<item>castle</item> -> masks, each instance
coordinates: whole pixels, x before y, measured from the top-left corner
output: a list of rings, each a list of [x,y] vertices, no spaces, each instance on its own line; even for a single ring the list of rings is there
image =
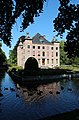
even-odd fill
[[[45,36],[43,36],[38,33],[34,36],[35,37],[30,38],[28,32],[26,36],[21,36],[18,41],[17,46],[17,65],[23,67],[24,69],[25,63],[29,58],[35,58],[37,60],[39,68],[53,68],[60,65],[60,45],[58,41],[57,41],[55,37],[54,37],[52,41],[50,42],[47,40],[46,40]]]

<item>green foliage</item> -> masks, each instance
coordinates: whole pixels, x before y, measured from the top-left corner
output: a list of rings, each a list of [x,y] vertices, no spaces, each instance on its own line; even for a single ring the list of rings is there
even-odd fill
[[[2,47],[2,43],[0,41],[0,49]]]
[[[9,63],[12,67],[12,65],[16,65],[17,63],[17,52],[15,48],[14,49],[9,51]]]
[[[43,10],[43,5],[46,0],[0,0],[0,36],[4,43],[9,46],[11,45],[11,37],[12,39],[11,34],[11,30],[13,26],[16,22],[17,18],[20,17],[21,14],[22,20],[21,27],[21,31],[22,31],[27,28],[28,25],[29,27],[30,23],[33,23],[34,21],[34,17],[40,16],[38,15],[43,11],[42,8]]]
[[[61,69],[74,71],[77,72],[78,71],[79,73],[79,65],[61,65]]]
[[[7,70],[12,71],[14,68],[17,72],[18,70],[22,70],[24,69],[20,66],[14,66],[14,65],[8,68],[10,69]]]
[[[69,58],[68,59],[67,52],[64,51],[65,42],[66,41],[62,40],[60,42],[60,64],[63,65],[79,65],[79,57],[75,57]]]
[[[62,40],[60,42],[60,63],[61,65],[65,64],[69,64],[69,58],[67,56],[67,52],[64,51],[64,44],[65,42],[66,41]]]
[[[65,44],[65,51],[69,52],[68,53],[68,55],[70,58],[75,56],[79,57],[79,4],[71,4],[70,1],[73,2],[70,0],[59,0],[60,4],[59,9],[57,10],[59,10],[57,18],[55,18],[54,22],[53,20],[54,24],[54,28],[56,32],[57,30],[58,34],[56,35],[60,35],[62,38],[63,34],[64,33],[66,32],[64,31],[68,31],[67,34],[66,38],[67,40]]]
[[[79,58],[77,57],[76,56],[73,60],[73,65],[79,65]]]
[[[0,49],[0,66],[6,65],[7,63],[7,59],[5,54],[1,48]]]
[[[13,26],[16,22],[16,21],[20,16],[22,17],[21,26],[21,31],[22,31],[27,28],[30,24],[34,22],[34,17],[38,17],[43,10],[43,5],[46,0],[14,0],[0,0],[0,37],[6,45],[10,46],[11,44],[11,39],[12,39],[11,35],[11,31]],[[71,4],[72,0],[59,0],[60,4],[59,8],[57,9],[59,10],[58,15],[53,22],[54,22],[54,29],[59,33],[56,35],[60,35],[62,37],[64,32],[67,31],[68,31],[66,38],[67,40],[65,44],[65,51],[67,51],[68,55],[70,58],[75,56],[79,57],[79,4]]]

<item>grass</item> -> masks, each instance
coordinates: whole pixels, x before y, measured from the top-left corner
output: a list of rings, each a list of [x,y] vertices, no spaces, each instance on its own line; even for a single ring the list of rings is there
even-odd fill
[[[15,66],[13,66],[9,68],[9,71],[12,71],[14,68],[18,73],[20,75],[24,75],[22,76],[27,75],[25,76],[29,75],[31,76],[35,75],[33,76],[37,75],[35,76],[40,75],[54,75],[65,74],[69,74],[73,72],[79,72],[79,66],[69,66],[65,65],[67,66],[63,65],[58,68],[52,69],[48,68],[50,69],[44,69],[30,70],[32,69],[28,70],[27,69],[23,70],[21,67]]]
[[[74,72],[79,72],[79,65],[61,65],[60,68],[65,70],[67,70],[65,69],[70,70]]]

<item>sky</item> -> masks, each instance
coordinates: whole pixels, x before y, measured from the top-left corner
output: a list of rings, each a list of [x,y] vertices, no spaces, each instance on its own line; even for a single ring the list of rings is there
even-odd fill
[[[31,39],[36,33],[40,33],[41,35],[45,35],[45,36],[48,41],[52,41],[53,37],[57,34],[53,32],[54,28],[53,23],[54,18],[55,20],[55,16],[56,18],[58,13],[59,1],[57,0],[48,0],[45,4],[44,2],[43,13],[41,13],[39,17],[34,18],[34,23],[27,27],[27,29],[26,29],[22,32],[20,32],[19,25],[20,27],[21,20],[22,18],[20,17],[17,21],[12,30],[12,38],[13,36],[11,44],[11,48],[10,48],[3,43],[2,45],[2,49],[5,53],[7,57],[8,59],[9,57],[9,50],[12,50],[16,44],[18,40],[18,38],[22,36],[22,35],[26,35],[27,31],[29,34]],[[78,3],[79,0],[72,0],[73,2],[76,1]],[[60,41],[60,39],[58,36],[57,40]],[[64,34],[63,39],[65,39],[65,35]]]

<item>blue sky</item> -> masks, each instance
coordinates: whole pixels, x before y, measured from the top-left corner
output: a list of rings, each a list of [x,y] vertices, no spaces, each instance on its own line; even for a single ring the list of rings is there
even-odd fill
[[[44,9],[43,14],[42,12],[38,18],[37,16],[34,20],[34,22],[32,25],[31,23],[29,27],[22,32],[20,32],[19,25],[20,27],[21,20],[22,18],[20,17],[17,21],[17,22],[14,26],[12,30],[12,36],[13,38],[11,43],[11,45],[12,43],[11,48],[7,47],[4,43],[2,46],[2,48],[5,53],[8,59],[9,55],[9,50],[13,49],[13,48],[16,44],[17,41],[20,36],[25,35],[26,35],[27,32],[29,32],[30,37],[33,37],[36,33],[40,33],[41,35],[45,35],[47,40],[50,41],[52,40],[53,36],[55,36],[55,33],[53,32],[54,28],[53,25],[53,21],[57,15],[58,13],[59,1],[57,0],[47,0],[49,1],[45,3],[44,6],[43,11]],[[78,3],[79,3],[78,0],[72,0],[73,3],[74,1]],[[65,36],[62,38],[65,39]],[[60,38],[57,39],[60,40]]]

